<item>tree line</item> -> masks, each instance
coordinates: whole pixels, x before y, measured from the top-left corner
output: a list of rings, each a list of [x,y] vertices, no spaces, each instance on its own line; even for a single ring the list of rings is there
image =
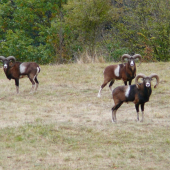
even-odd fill
[[[7,56],[13,55],[20,61],[34,61],[41,64],[54,63],[63,63],[74,62],[83,57],[83,54],[89,56],[92,61],[101,56],[103,57],[105,61],[118,61],[121,55],[125,53],[133,54],[134,53],[140,53],[145,61],[170,61],[170,55],[170,1],[168,0],[0,0],[0,55]]]

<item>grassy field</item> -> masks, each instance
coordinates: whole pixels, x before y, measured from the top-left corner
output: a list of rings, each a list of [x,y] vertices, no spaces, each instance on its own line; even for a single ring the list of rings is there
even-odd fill
[[[117,112],[117,124],[111,123],[111,109],[113,106],[113,102],[108,86],[102,90],[101,98],[97,98],[98,91],[103,81],[103,69],[108,65],[114,63],[76,64],[45,66],[41,66],[41,71],[38,77],[40,84],[37,93],[30,93],[31,85],[30,81],[26,78],[20,80],[20,93],[16,95],[16,90],[14,80],[8,81],[1,67],[0,70],[0,170],[40,170],[45,169],[52,170],[56,169],[67,170],[83,169],[88,170],[108,169],[129,170],[168,170],[170,166],[170,75],[170,63],[164,63],[144,63],[139,67],[137,67],[137,73],[142,73],[149,75],[154,72],[160,76],[160,83],[158,88],[154,89],[150,98],[150,102],[146,103],[145,108],[145,122],[136,123],[136,111],[133,103],[123,104]],[[114,87],[122,85],[122,81],[115,81]],[[152,87],[155,82],[153,81]]]

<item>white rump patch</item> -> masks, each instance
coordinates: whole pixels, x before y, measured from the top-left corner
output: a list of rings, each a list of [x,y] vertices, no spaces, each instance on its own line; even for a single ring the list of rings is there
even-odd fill
[[[115,75],[118,77],[119,77],[119,73],[120,67],[119,64],[114,71]]]
[[[24,63],[23,63],[21,64],[20,65],[20,72],[21,74],[25,73],[26,67]]]
[[[37,69],[37,75],[40,71],[40,68],[38,66]]]
[[[128,85],[125,92],[125,96],[128,97],[130,92],[130,86]]]

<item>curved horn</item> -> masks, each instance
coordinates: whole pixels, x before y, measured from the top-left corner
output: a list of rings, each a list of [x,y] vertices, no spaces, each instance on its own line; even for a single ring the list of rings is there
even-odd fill
[[[135,82],[137,89],[139,84],[138,79],[141,78],[145,78],[146,76],[145,75],[140,73],[140,74],[137,75],[135,79]]]
[[[140,62],[138,66],[140,66],[142,57],[141,56],[140,54],[136,54],[132,56],[134,59],[139,58]]]
[[[6,58],[4,56],[0,56],[0,60],[4,61],[3,60]]]
[[[125,58],[129,58],[132,57],[128,54],[126,54],[122,55],[122,59],[121,57],[122,60],[122,64]]]
[[[5,59],[10,60],[16,61],[15,57],[13,56],[9,56]]]
[[[159,82],[159,76],[157,74],[153,73],[148,77],[152,79],[152,78],[156,78],[156,85],[153,87],[156,88],[158,86]]]

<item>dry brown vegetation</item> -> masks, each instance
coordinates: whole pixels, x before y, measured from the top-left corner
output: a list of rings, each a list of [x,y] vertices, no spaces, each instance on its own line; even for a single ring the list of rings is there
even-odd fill
[[[169,112],[170,108],[170,63],[160,63],[144,63],[138,68],[137,73],[142,73],[149,75],[154,72],[160,76],[160,83],[158,88],[154,89],[149,102],[145,106],[145,123],[136,123],[136,111],[133,103],[123,104],[117,112],[117,124],[111,123],[111,109],[113,105],[109,88],[107,86],[102,90],[101,98],[97,98],[98,91],[103,81],[103,69],[108,65],[114,63],[75,64],[47,66],[41,66],[41,71],[38,77],[40,83],[38,92],[30,94],[31,84],[27,78],[20,80],[20,92],[17,96],[16,92],[14,80],[7,80],[3,71],[0,67],[0,87],[1,85],[0,97],[0,169],[10,170],[29,169],[36,169],[40,170],[45,169],[87,169],[120,169],[127,170],[132,169],[141,170],[145,169],[152,170],[158,169],[167,170],[170,166],[170,116]],[[114,87],[122,85],[122,81],[115,81]]]

